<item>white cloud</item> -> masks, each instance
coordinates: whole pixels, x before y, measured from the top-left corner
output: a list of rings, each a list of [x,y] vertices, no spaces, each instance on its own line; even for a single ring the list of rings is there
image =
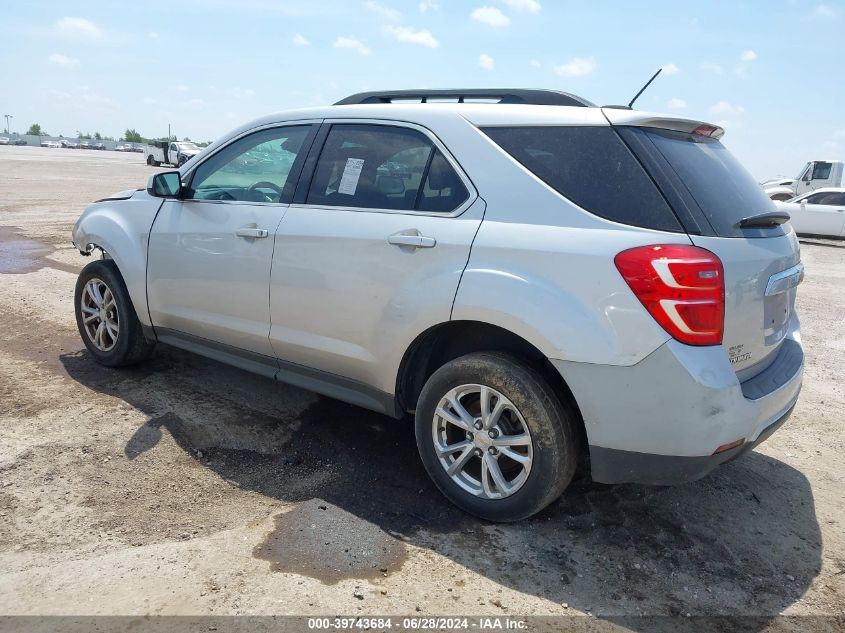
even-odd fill
[[[746,50],[741,53],[740,58],[739,56],[740,61],[747,62],[752,62],[758,59],[756,52],[752,50]]]
[[[63,54],[55,53],[48,56],[48,61],[54,64],[62,67],[71,69],[78,68],[80,64],[80,60],[65,55]]]
[[[423,13],[430,11],[435,11],[439,10],[439,4],[434,0],[424,0],[419,3],[419,11]]]
[[[309,40],[302,35],[298,33],[293,36],[291,41],[293,45],[298,46],[306,46],[310,45]]]
[[[371,54],[371,49],[365,44],[359,40],[351,37],[342,36],[338,36],[333,43],[333,48],[346,48],[354,50],[361,54],[366,56]]]
[[[471,14],[471,19],[486,25],[494,27],[507,27],[510,23],[510,18],[504,14],[501,10],[495,7],[483,6],[475,9]]]
[[[402,16],[402,12],[398,10],[394,9],[374,0],[370,0],[364,3],[364,5],[367,10],[377,15],[381,18],[388,21],[395,22],[401,20]]]
[[[714,115],[729,116],[738,116],[744,114],[744,106],[731,104],[730,102],[723,100],[716,103],[709,108],[709,112]]]
[[[478,59],[478,63],[481,68],[490,71],[494,69],[495,65],[495,61],[490,55],[486,54],[481,54]]]
[[[832,135],[836,138],[841,138],[845,139],[845,128],[837,130]]]
[[[95,39],[102,39],[104,35],[103,31],[93,23],[85,18],[73,17],[63,17],[56,22],[54,27],[59,34],[72,38]]]
[[[148,33],[148,37],[151,39],[158,39],[159,35],[158,32],[152,31]]]
[[[676,74],[681,71],[678,66],[673,63],[663,65],[662,70],[662,74],[667,75],[672,75]]]
[[[596,69],[596,63],[594,57],[582,58],[577,57],[564,64],[560,65],[554,67],[554,72],[560,76],[565,77],[579,77],[591,74]]]
[[[687,103],[685,100],[678,98],[672,98],[667,101],[666,106],[669,109],[677,110],[678,109],[683,109],[687,107]]]
[[[701,70],[715,74],[721,75],[724,71],[723,67],[717,64],[710,62],[702,62],[699,66]]]
[[[409,27],[390,25],[384,27],[384,33],[392,36],[399,41],[424,46],[431,48],[435,48],[439,47],[439,41],[427,30],[416,30]]]
[[[183,84],[179,84],[174,87],[174,90],[178,92],[182,92],[184,93],[189,91],[189,87]]]
[[[817,18],[828,19],[836,17],[837,12],[831,5],[825,4],[820,4],[815,7],[813,12],[813,16]]]
[[[537,60],[535,59],[531,59],[529,63],[530,65],[531,66],[535,68],[540,68],[541,67],[541,63]]]
[[[538,13],[541,11],[541,5],[539,1],[535,0],[502,0],[511,10],[519,12]]]

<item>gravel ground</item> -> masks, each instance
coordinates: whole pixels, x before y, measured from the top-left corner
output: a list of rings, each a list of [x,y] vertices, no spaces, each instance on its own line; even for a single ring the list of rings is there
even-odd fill
[[[606,621],[629,614],[755,615],[764,629],[776,614],[838,616],[814,621],[815,629],[842,627],[845,613],[845,444],[841,433],[845,419],[845,242],[814,240],[801,247],[807,273],[798,298],[807,358],[804,392],[789,423],[750,455],[724,466],[701,481],[677,487],[576,485],[538,517],[515,525],[484,524],[455,510],[439,496],[418,462],[410,426],[179,351],[160,348],[152,361],[127,371],[98,367],[84,350],[75,326],[71,301],[76,273],[87,261],[70,246],[71,224],[89,201],[132,186],[142,186],[152,171],[138,154],[0,146],[0,614],[425,614],[558,615],[589,613]]]

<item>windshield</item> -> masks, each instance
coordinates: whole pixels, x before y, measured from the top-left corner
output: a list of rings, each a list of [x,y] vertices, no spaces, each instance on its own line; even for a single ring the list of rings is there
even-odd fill
[[[177,143],[178,148],[181,150],[190,150],[199,149],[197,145],[193,143],[185,142],[180,142],[182,143]]]

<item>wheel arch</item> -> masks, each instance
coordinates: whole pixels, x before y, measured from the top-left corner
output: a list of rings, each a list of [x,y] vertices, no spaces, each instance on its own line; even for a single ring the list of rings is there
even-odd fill
[[[404,354],[398,370],[395,391],[398,409],[413,414],[424,384],[437,369],[453,359],[475,352],[495,351],[509,354],[526,363],[540,373],[549,383],[562,402],[577,414],[578,439],[584,461],[578,470],[587,470],[589,453],[586,430],[580,408],[571,389],[543,352],[524,338],[502,327],[486,322],[467,320],[454,320],[432,326],[423,332],[413,341]]]
[[[82,254],[89,254],[94,250],[100,250],[104,258],[113,261],[126,286],[140,322],[145,326],[150,326],[146,292],[146,235],[141,239],[136,237],[139,233],[133,225],[125,219],[125,214],[107,208],[99,208],[95,206],[86,211],[77,222],[73,231],[73,243]]]

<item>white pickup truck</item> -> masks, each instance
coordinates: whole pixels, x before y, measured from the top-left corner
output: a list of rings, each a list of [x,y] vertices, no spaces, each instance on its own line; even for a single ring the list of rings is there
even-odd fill
[[[162,164],[167,164],[180,167],[191,158],[200,153],[202,149],[192,142],[164,141],[155,141],[147,146],[145,151],[146,159],[146,163],[151,166],[158,166]]]
[[[761,183],[765,192],[771,200],[782,201],[789,200],[802,194],[822,188],[841,187],[843,174],[843,162],[835,160],[814,160],[805,164],[796,179],[778,178]]]

